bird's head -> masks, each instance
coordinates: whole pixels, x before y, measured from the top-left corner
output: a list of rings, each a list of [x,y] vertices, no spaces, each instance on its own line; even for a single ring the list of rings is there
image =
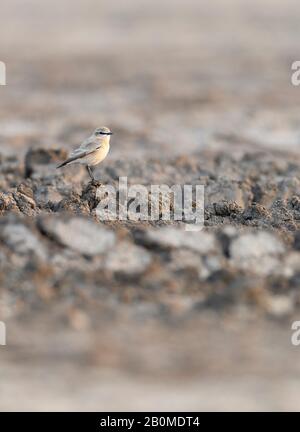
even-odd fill
[[[109,128],[105,127],[99,127],[101,128],[97,128],[94,132],[94,135],[98,138],[104,138],[108,137],[113,134],[110,130]]]

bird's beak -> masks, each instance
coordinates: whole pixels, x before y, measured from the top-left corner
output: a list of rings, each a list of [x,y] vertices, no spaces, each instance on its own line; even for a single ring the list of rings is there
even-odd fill
[[[106,134],[108,135],[113,135],[113,132],[109,132],[109,133]]]

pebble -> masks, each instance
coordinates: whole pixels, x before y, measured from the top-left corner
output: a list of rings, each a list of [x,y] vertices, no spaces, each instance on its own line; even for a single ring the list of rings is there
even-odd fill
[[[285,248],[281,241],[271,234],[267,232],[260,232],[252,233],[251,232],[242,234],[232,241],[229,250],[231,261],[234,267],[243,270],[247,270],[253,273],[261,275],[267,275],[272,273],[279,264],[280,255],[284,254]]]
[[[105,269],[114,273],[119,273],[124,275],[131,276],[138,275],[142,273],[148,268],[152,261],[151,254],[143,248],[135,245],[128,242],[121,242],[106,255],[104,265]]]
[[[148,243],[153,244],[159,246],[163,248],[185,248],[193,250],[201,254],[208,254],[217,251],[217,243],[214,234],[207,232],[203,231],[193,232],[188,232],[182,229],[173,227],[164,227],[164,228],[148,230],[146,233],[145,240]]]
[[[14,252],[21,255],[33,254],[42,259],[46,259],[47,254],[45,249],[43,245],[36,235],[28,228],[25,225],[9,223],[9,224],[3,226],[0,235],[7,246]]]
[[[48,236],[54,239],[61,244],[84,255],[93,256],[107,252],[115,243],[115,234],[110,230],[87,219],[76,217],[62,220],[55,217],[48,217],[40,220],[40,224],[42,231],[46,232]]]
[[[38,206],[42,207],[48,203],[57,204],[63,199],[63,197],[60,193],[55,187],[51,186],[40,186],[35,192],[34,194],[34,198]]]

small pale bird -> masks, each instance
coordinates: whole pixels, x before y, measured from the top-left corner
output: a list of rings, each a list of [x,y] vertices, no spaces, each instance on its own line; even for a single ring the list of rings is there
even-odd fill
[[[92,135],[88,138],[76,149],[70,154],[69,158],[56,168],[60,168],[65,166],[71,164],[77,163],[85,165],[88,172],[92,180],[95,181],[91,167],[97,165],[103,161],[106,157],[109,151],[110,147],[110,136],[113,134],[108,127],[101,127],[96,129]]]

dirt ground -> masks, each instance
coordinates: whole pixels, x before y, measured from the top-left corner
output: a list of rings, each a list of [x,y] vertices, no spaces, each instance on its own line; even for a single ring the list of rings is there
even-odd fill
[[[7,66],[7,85],[0,88],[0,320],[7,324],[7,345],[1,347],[0,411],[10,410],[96,410],[299,410],[300,348],[291,344],[291,323],[300,319],[300,138],[299,115],[300,88],[291,85],[291,63],[299,58],[298,29],[300,13],[299,2],[270,0],[186,1],[175,0],[87,1],[52,0],[47,2],[12,0],[1,5],[0,29],[1,55]],[[94,172],[103,184],[116,185],[120,176],[127,176],[129,184],[205,185],[205,229],[193,234],[184,231],[182,223],[101,221],[95,210],[100,200],[84,169],[71,167],[56,171],[56,165],[98,126],[107,125],[114,131],[109,157]]]

